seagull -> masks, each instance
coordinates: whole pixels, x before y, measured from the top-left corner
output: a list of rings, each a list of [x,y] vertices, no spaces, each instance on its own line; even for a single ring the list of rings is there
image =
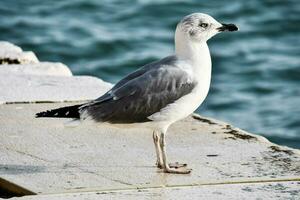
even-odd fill
[[[157,159],[156,166],[161,169],[166,173],[189,174],[191,171],[186,164],[174,163],[168,163],[168,159],[166,151],[166,141],[165,139],[168,128],[173,123],[186,117],[195,111],[205,99],[209,90],[211,78],[211,57],[207,42],[213,36],[221,32],[228,31],[237,31],[238,27],[233,24],[228,24],[220,23],[210,16],[203,13],[194,13],[184,17],[177,25],[175,33],[175,54],[157,61],[147,64],[128,75],[115,84],[108,92],[96,99],[83,104],[64,107],[37,113],[35,117],[45,117],[74,118],[82,121],[90,119],[97,123],[122,124],[141,124],[150,129],[153,133],[153,138]]]

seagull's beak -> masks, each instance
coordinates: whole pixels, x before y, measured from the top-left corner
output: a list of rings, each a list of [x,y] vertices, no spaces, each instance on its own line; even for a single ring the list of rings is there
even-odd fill
[[[234,24],[222,24],[222,26],[217,28],[217,29],[219,32],[228,31],[233,32],[234,31],[238,31],[239,30],[237,26]]]

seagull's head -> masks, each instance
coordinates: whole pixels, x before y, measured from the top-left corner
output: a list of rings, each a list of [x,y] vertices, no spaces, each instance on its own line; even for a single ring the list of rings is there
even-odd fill
[[[205,42],[212,37],[218,33],[225,31],[237,31],[238,29],[237,25],[231,24],[227,24],[221,23],[217,21],[212,17],[206,14],[202,13],[194,13],[185,17],[178,23],[175,36],[180,38],[181,39],[187,39],[188,41],[201,42]]]

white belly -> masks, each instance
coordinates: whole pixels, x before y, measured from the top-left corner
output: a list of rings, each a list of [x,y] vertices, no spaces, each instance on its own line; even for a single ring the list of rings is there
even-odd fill
[[[198,83],[198,85],[188,94],[180,98],[173,103],[160,110],[159,112],[155,113],[148,117],[149,119],[157,122],[158,121],[164,121],[173,123],[173,122],[177,121],[186,117],[192,113],[200,106],[207,96],[210,84],[210,80],[208,80],[204,83]]]

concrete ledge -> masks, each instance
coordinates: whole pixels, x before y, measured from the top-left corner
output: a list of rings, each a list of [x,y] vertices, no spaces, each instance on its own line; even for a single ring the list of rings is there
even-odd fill
[[[38,59],[37,58],[33,52],[27,52],[15,53],[7,52],[6,54],[0,55],[0,64],[23,64],[34,63],[38,63]]]
[[[98,97],[108,90],[109,90],[112,85],[94,77],[84,76],[74,76],[70,77],[66,76],[62,78],[63,77],[57,76],[43,76],[21,75],[13,74],[7,73],[9,74],[2,74],[0,81],[0,88],[4,88],[0,92],[0,103],[20,103],[25,102],[29,103],[38,102],[57,102],[72,101],[89,100],[94,99]]]
[[[23,52],[21,48],[14,45],[10,43],[4,41],[0,41],[0,64],[22,64],[33,63],[37,63],[39,62],[36,56],[33,52]]]
[[[5,65],[0,65],[0,74],[5,74],[28,75],[40,75],[59,76],[72,76],[72,73],[69,68],[65,65],[61,63],[43,62],[39,62],[41,63],[25,64],[10,64],[9,66]]]
[[[85,199],[94,200],[92,199],[110,200],[114,199],[119,200],[141,200],[145,199],[158,200],[162,199],[167,200],[181,199],[188,200],[203,199],[207,200],[209,199],[216,200],[220,199],[224,200],[245,199],[261,199],[265,200],[284,199],[289,199],[294,200],[298,199],[300,183],[299,181],[288,181],[286,182],[274,182],[240,183],[194,186],[182,186],[174,187],[152,188],[133,190],[107,191],[80,192],[76,193],[70,193],[46,195],[31,196],[23,197],[24,200],[70,200],[68,199],[77,200]]]
[[[282,147],[271,143],[259,136],[250,135],[235,128],[230,125],[196,115],[190,117],[171,126],[170,133],[167,138],[170,161],[186,162],[193,170],[191,175],[178,175],[161,173],[155,166],[155,156],[151,132],[147,130],[136,128],[127,129],[110,127],[99,125],[82,124],[78,127],[72,128],[64,125],[70,120],[64,119],[35,119],[34,114],[39,111],[66,105],[67,104],[13,104],[0,106],[0,118],[1,136],[0,157],[3,164],[0,170],[0,177],[23,187],[33,192],[40,194],[75,192],[100,191],[161,187],[171,187],[210,184],[225,184],[235,182],[268,182],[300,180],[300,154],[298,150]]]
[[[0,55],[7,54],[5,53],[10,52],[21,53],[22,51],[23,50],[19,47],[9,42],[5,41],[0,41]]]
[[[155,156],[151,131],[136,127],[111,127],[104,124],[97,124],[84,123],[74,127],[69,125],[69,119],[34,118],[35,113],[54,108],[81,103],[86,100],[96,98],[108,90],[112,85],[94,77],[80,76],[71,76],[65,66],[49,63],[39,63],[26,65],[0,65],[0,102],[4,103],[0,107],[0,193],[5,190],[15,195],[24,195],[39,194],[34,196],[20,197],[23,199],[168,199],[297,199],[300,195],[300,151],[270,143],[266,138],[241,130],[226,123],[194,114],[183,120],[171,126],[167,140],[167,147],[170,161],[186,162],[194,170],[188,175],[165,174],[155,167]],[[6,46],[9,51],[21,52],[20,48],[10,44],[0,42],[0,47]],[[27,104],[33,102],[40,102],[37,104]],[[64,69],[60,73],[55,70]],[[57,103],[66,101],[70,103]]]
[[[69,68],[65,65],[61,63],[42,62],[38,62],[35,55],[24,60],[22,56],[27,54],[23,52],[21,48],[7,42],[0,41],[0,89],[0,104],[11,103],[59,102],[78,101],[83,101],[97,98],[111,88],[112,84],[105,82],[98,78],[86,76],[73,76]],[[65,78],[61,78],[62,75]]]

